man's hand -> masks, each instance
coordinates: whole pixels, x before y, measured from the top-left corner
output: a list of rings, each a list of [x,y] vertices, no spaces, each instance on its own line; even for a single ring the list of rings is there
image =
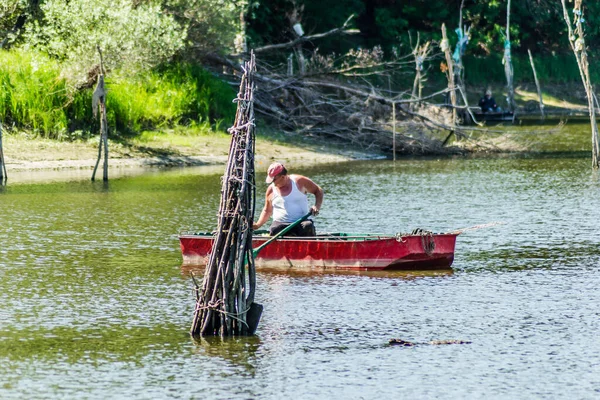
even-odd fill
[[[319,208],[317,208],[314,204],[312,207],[311,205],[310,211],[312,215],[317,216],[319,213]]]

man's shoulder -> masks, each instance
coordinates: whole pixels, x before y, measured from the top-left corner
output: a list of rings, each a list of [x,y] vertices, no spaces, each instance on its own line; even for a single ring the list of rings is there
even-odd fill
[[[295,175],[290,175],[290,178],[298,185],[302,185],[308,182],[313,182],[307,177],[302,175],[294,174]]]

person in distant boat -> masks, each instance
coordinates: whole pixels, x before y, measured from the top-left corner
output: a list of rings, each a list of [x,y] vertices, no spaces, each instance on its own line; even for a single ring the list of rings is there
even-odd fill
[[[496,102],[492,96],[492,93],[490,89],[486,90],[485,95],[480,99],[479,104],[480,107],[482,112],[502,112],[502,109],[496,103]]]
[[[268,221],[272,215],[273,219],[269,233],[273,236],[310,212],[314,215],[318,215],[323,201],[324,193],[322,189],[310,179],[301,175],[289,175],[285,165],[276,162],[271,164],[268,169],[266,181],[269,185],[266,192],[265,205],[258,219],[253,225],[253,230],[257,230]],[[316,236],[313,220],[305,220],[286,233],[291,236]],[[307,194],[315,195],[315,204],[309,208]]]

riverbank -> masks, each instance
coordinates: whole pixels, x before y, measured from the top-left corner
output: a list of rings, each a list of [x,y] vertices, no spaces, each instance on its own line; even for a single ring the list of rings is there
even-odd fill
[[[483,127],[475,127],[468,135],[468,139],[457,142],[452,138],[448,144],[459,148],[466,153],[497,153],[584,152],[590,150],[589,125],[587,118],[570,116],[566,113],[584,109],[579,93],[571,92],[570,101],[566,100],[567,91],[554,88],[553,95],[545,95],[546,109],[563,111],[560,118],[540,120],[533,117],[518,120],[514,125],[496,126],[489,123]],[[230,141],[230,136],[224,132],[190,128],[142,132],[134,137],[109,138],[109,169],[128,169],[223,165],[227,160]],[[98,156],[98,137],[68,141],[45,139],[28,133],[4,130],[3,140],[5,160],[8,174],[21,171],[54,171],[69,170],[92,171]],[[361,150],[348,144],[336,143],[324,138],[314,138],[282,133],[262,125],[257,129],[256,152],[257,169],[265,169],[272,160],[285,162],[295,169],[307,165],[343,162],[352,160],[379,159],[391,156],[377,151]],[[531,87],[519,86],[516,91],[518,105],[522,111],[528,102],[533,102],[534,94]]]
[[[181,131],[145,132],[138,137],[129,139],[109,140],[109,168],[126,168],[204,166],[224,164],[227,160],[231,136],[221,132],[198,134],[191,131]],[[64,170],[92,170],[98,157],[98,137],[83,141],[65,142],[35,137],[22,133],[8,134],[3,137],[5,160],[9,177],[11,171]],[[282,161],[294,166],[342,162],[352,160],[384,158],[383,154],[375,152],[362,152],[320,142],[292,140],[288,143],[283,142],[272,136],[258,136],[256,142],[256,161],[258,169],[266,166],[273,161]]]

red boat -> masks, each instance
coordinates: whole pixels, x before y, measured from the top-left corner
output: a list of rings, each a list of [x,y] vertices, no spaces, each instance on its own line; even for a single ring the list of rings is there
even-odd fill
[[[414,270],[449,269],[453,263],[456,238],[461,232],[441,233],[422,232],[418,233],[390,235],[334,233],[318,235],[314,237],[284,237],[277,239],[260,251],[255,260],[257,268],[279,268],[302,267],[326,269],[363,270]],[[185,266],[204,266],[211,251],[214,235],[209,233],[198,233],[196,234],[183,234],[179,237]],[[258,247],[271,237],[256,235],[253,239],[253,248]]]

